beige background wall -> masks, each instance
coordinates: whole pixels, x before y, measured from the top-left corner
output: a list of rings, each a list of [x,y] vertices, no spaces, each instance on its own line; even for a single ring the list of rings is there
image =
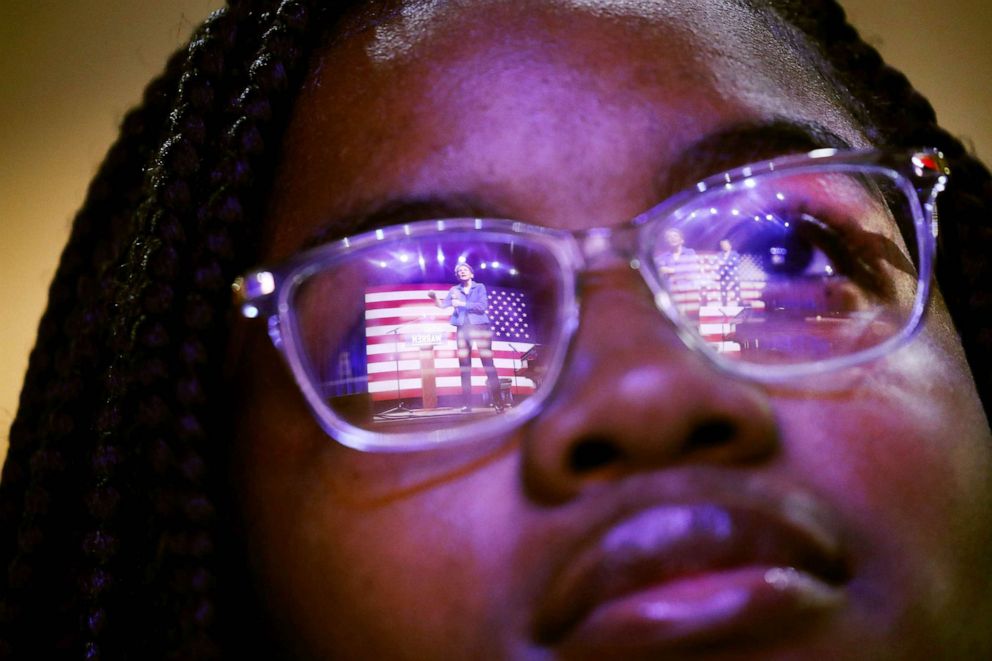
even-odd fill
[[[161,69],[168,53],[185,40],[194,25],[222,3],[218,0],[69,0],[52,1],[0,0],[0,277],[0,457],[5,451],[7,435],[37,324],[72,214],[82,201],[86,186],[116,132],[116,126],[127,109],[138,100],[145,82]],[[992,3],[985,0],[848,0],[842,2],[864,35],[932,100],[944,125],[972,142],[979,155],[992,161],[992,124],[986,118],[992,103]]]

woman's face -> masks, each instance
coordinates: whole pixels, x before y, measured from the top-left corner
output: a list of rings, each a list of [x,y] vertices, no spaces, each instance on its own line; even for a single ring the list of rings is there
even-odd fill
[[[253,565],[271,617],[299,654],[340,658],[725,658],[788,659],[987,658],[992,651],[992,504],[990,434],[949,319],[940,301],[933,302],[923,332],[906,347],[863,368],[786,387],[766,387],[729,378],[687,350],[657,311],[638,274],[619,268],[582,283],[583,315],[569,362],[546,411],[511,435],[453,449],[407,454],[364,454],[338,445],[320,430],[263,332],[253,329],[238,386],[243,405],[237,478]],[[855,147],[868,144],[823,80],[809,73],[808,57],[737,2],[557,1],[410,3],[372,28],[357,20],[316,61],[291,122],[268,223],[267,260],[288,257],[330,222],[351,234],[354,219],[383,208],[400,209],[396,220],[472,214],[513,218],[566,230],[613,225],[631,218],[693,181],[737,164],[816,145],[775,130],[782,122],[828,130]]]
[[[455,273],[458,280],[463,283],[473,279],[473,275],[471,269],[464,266],[460,266],[455,269]]]

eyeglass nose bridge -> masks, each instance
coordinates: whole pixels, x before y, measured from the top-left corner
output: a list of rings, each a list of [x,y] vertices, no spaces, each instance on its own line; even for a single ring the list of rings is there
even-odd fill
[[[574,233],[583,260],[582,271],[596,271],[616,268],[625,264],[636,271],[640,267],[638,238],[638,228],[628,224],[623,226],[594,228]]]
[[[582,258],[582,264],[577,270],[575,284],[579,299],[585,298],[591,289],[603,287],[615,287],[622,280],[616,276],[629,275],[637,271],[636,277],[627,279],[628,284],[636,282],[644,286],[644,294],[651,299],[658,314],[658,323],[669,324],[686,349],[697,354],[712,357],[703,340],[693,329],[690,321],[679,308],[665,279],[659,277],[652,264],[650,237],[664,230],[658,224],[664,225],[663,216],[656,216],[647,222],[641,216],[623,225],[588,229],[572,233]]]
[[[644,286],[644,293],[651,298],[661,318],[666,318],[675,328],[678,334],[689,349],[695,349],[697,344],[683,325],[680,313],[664,283],[653,277],[644,269],[650,269],[651,265],[645,261],[650,259],[644,246],[644,226],[639,223],[631,222],[626,225],[588,229],[572,233],[582,257],[582,264],[577,271],[575,284],[580,298],[591,288],[607,284],[615,286],[618,281],[615,276],[625,273],[637,272],[637,277],[630,281],[636,281]]]

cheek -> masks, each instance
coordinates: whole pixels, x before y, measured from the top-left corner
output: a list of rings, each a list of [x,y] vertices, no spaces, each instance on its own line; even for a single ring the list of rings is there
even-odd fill
[[[845,397],[826,402],[788,402],[781,406],[786,449],[793,465],[829,490],[854,513],[888,518],[884,525],[900,525],[916,531],[933,523],[947,523],[946,514],[977,509],[976,497],[983,507],[988,504],[989,436],[965,420],[978,421],[969,409],[962,409],[951,390],[933,398],[915,387],[901,389],[890,382],[874,383]]]
[[[512,444],[407,455],[362,454],[337,445],[317,427],[284,370],[274,362],[260,367],[242,383],[242,401],[250,401],[240,424],[241,462],[237,475],[251,560],[271,617],[308,655],[319,657],[333,653],[348,658],[370,658],[407,650],[412,658],[429,656],[442,649],[481,651],[492,646],[492,638],[512,629],[491,604],[511,602],[519,593],[505,559],[513,554],[515,525],[522,503],[506,489],[519,475],[517,455]],[[464,627],[466,621],[478,622],[480,626]]]
[[[861,441],[873,447],[865,453],[895,481],[894,490],[922,501],[918,505],[934,516],[961,513],[988,519],[991,502],[989,487],[992,470],[992,435],[958,339],[939,297],[935,296],[926,327],[909,346],[895,354],[865,380],[857,396],[869,433]]]
[[[990,609],[989,599],[982,589],[992,571],[988,550],[992,544],[992,437],[956,340],[938,309],[923,333],[907,347],[863,371],[854,387],[823,397],[787,398],[780,402],[785,452],[790,455],[788,464],[816,489],[838,505],[847,521],[867,591],[876,590],[871,583],[877,576],[894,575],[888,596],[880,590],[877,598],[881,610],[903,602],[940,619],[940,612],[967,612],[976,608]],[[894,599],[891,590],[905,592]]]
[[[786,399],[783,404],[787,437],[796,439],[785,447],[805,455],[802,460],[833,479],[843,492],[866,503],[893,498],[902,501],[900,508],[912,512],[912,505],[924,508],[916,512],[929,512],[937,508],[972,508],[989,505],[989,477],[992,472],[992,436],[959,342],[938,293],[934,296],[925,327],[915,339],[893,354],[858,371],[843,387],[820,397]]]
[[[513,577],[504,561],[516,547],[512,525],[518,508],[504,487],[517,471],[513,459],[489,464],[468,474],[368,502],[333,496],[345,492],[339,479],[332,489],[311,493],[283,543],[293,547],[291,564],[282,561],[270,568],[269,584],[284,592],[293,611],[292,629],[322,654],[331,651],[346,658],[383,658],[402,648],[410,658],[429,658],[444,649],[470,656],[501,647],[496,641],[515,626],[502,619],[509,611],[492,607],[512,601],[515,593]],[[354,460],[343,463],[357,477],[365,472]],[[356,492],[370,493],[366,485],[356,484]]]

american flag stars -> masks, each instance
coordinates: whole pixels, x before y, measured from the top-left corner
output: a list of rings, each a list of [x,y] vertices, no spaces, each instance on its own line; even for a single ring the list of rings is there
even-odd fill
[[[494,333],[495,339],[507,341],[532,341],[531,329],[529,323],[526,298],[522,292],[509,289],[491,288],[489,292],[489,306],[487,313],[490,319]]]

